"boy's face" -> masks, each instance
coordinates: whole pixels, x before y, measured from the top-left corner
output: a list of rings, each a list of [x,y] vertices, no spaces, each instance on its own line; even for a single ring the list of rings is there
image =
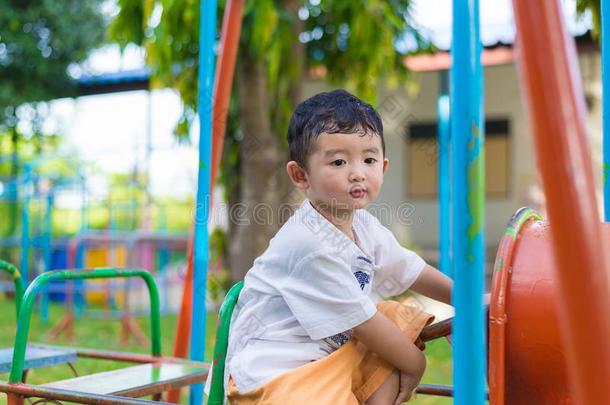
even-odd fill
[[[347,212],[364,207],[375,199],[379,193],[388,164],[388,160],[383,157],[381,140],[379,136],[366,134],[344,134],[340,133],[330,134],[323,133],[319,136],[312,152],[308,159],[307,169],[304,173],[304,181],[296,184],[307,193],[308,198],[319,208],[333,212]]]

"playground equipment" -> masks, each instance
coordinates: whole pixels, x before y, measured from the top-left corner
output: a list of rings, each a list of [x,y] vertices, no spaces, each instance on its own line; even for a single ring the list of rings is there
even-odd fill
[[[231,318],[236,304],[244,284],[241,280],[233,286],[227,293],[219,312],[218,322],[218,326],[214,351],[214,359],[213,368],[211,374],[210,388],[207,405],[222,405],[224,402],[224,382],[225,360],[227,351]],[[452,328],[453,318],[452,318],[426,326],[420,335],[421,339],[426,342],[443,337],[447,337],[451,334]],[[453,393],[452,387],[430,384],[419,384],[417,391],[418,393],[431,395],[451,397]]]
[[[108,248],[120,246],[124,248],[127,253],[126,266],[134,266],[141,261],[142,250],[145,245],[160,247],[171,250],[185,250],[187,246],[187,240],[184,236],[142,231],[127,232],[88,232],[71,239],[68,244],[68,266],[72,268],[84,268],[84,254],[86,249],[100,247]],[[66,312],[63,318],[54,326],[49,335],[50,339],[55,339],[62,333],[66,333],[69,339],[74,339],[73,326],[75,313],[82,313],[85,306],[82,299],[75,299],[74,287],[71,283],[67,288]],[[128,278],[124,284],[123,293],[122,330],[121,341],[126,342],[132,334],[140,344],[146,344],[146,338],[138,326],[134,321],[130,311],[129,294],[131,286]],[[80,283],[76,288],[82,293],[77,295],[82,298],[84,289]],[[167,285],[164,285],[164,290],[165,306],[167,306]],[[163,276],[162,272],[158,273]]]
[[[217,1],[202,2],[200,18],[200,47],[203,51],[199,53],[198,111],[200,122],[199,164],[197,198],[197,218],[189,244],[187,256],[187,272],[184,284],[182,305],[176,330],[174,349],[174,356],[185,357],[191,341],[191,358],[202,360],[205,343],[205,310],[206,292],[203,288],[198,297],[193,294],[193,283],[199,286],[205,282],[207,277],[208,255],[207,217],[211,195],[222,154],[223,143],[240,33],[244,4],[244,0],[228,0],[226,3],[221,36],[221,50],[214,75],[214,44],[215,38]],[[191,394],[191,403],[200,403],[203,398],[202,387],[197,387]],[[177,402],[179,395],[178,390],[169,394],[168,398],[169,402]],[[213,108],[202,108],[205,106],[213,106]],[[193,321],[193,312],[197,318]]]
[[[56,348],[52,348],[41,345],[27,345],[26,351],[23,363],[22,372],[23,380],[25,380],[28,369],[67,363],[71,367],[71,362],[75,361],[77,357],[76,351],[71,349]],[[19,271],[15,266],[5,261],[0,260],[0,271],[10,274],[14,284],[16,313],[18,321],[20,308],[24,292],[24,284]],[[0,373],[2,373],[10,371],[11,359],[13,355],[13,348],[0,349]]]
[[[19,261],[24,280],[28,281],[31,270],[34,276],[51,268],[52,242],[51,232],[52,216],[55,204],[55,196],[59,193],[68,189],[78,188],[84,196],[84,174],[77,169],[77,175],[73,177],[66,177],[62,174],[44,170],[46,163],[55,161],[61,157],[55,156],[42,156],[18,165],[21,173],[15,178],[2,178],[6,192],[1,197],[0,201],[15,204],[15,208],[19,208],[18,213],[12,220],[14,224],[13,234],[0,238],[0,247],[19,250]],[[7,157],[0,157],[0,162],[7,161]]]
[[[553,270],[559,267],[552,248],[552,234],[549,225],[530,209],[521,209],[514,214],[499,245],[493,281],[489,328],[489,351],[490,355],[489,372],[490,397],[493,404],[517,404],[521,403],[554,404],[572,403],[574,396],[571,392],[566,359],[567,348],[560,342],[560,301],[565,300],[559,292],[558,280]],[[605,231],[606,240],[610,230],[607,226]]]
[[[514,0],[513,5],[521,56],[518,60],[534,134],[534,143],[547,204],[549,221],[552,225],[550,242],[557,264],[552,270],[558,282],[557,292],[562,299],[558,300],[560,334],[567,362],[567,373],[570,387],[574,395],[574,403],[589,404],[604,402],[607,395],[607,383],[610,379],[610,348],[607,344],[607,337],[610,333],[610,319],[600,315],[610,306],[610,264],[602,232],[602,224],[598,215],[590,156],[584,125],[585,110],[574,43],[566,31],[559,2],[555,1],[528,2],[523,0]],[[595,333],[584,333],[594,327]]]
[[[51,271],[43,274],[34,279],[25,293],[21,304],[9,379],[9,382],[0,382],[0,392],[7,393],[9,405],[23,405],[26,398],[35,397],[46,399],[58,404],[61,400],[87,404],[140,404],[159,403],[145,400],[135,400],[130,398],[151,395],[157,400],[161,399],[161,394],[170,389],[184,386],[203,381],[207,377],[208,366],[202,363],[161,356],[161,334],[158,290],[153,278],[147,271],[139,269],[128,269],[122,270],[107,268],[108,269]],[[76,356],[81,357],[129,362],[136,365],[115,370],[37,385],[24,384],[23,379],[24,361],[33,304],[38,294],[49,282],[59,280],[75,280],[109,278],[135,278],[143,279],[148,288],[150,298],[151,340],[151,355],[82,349],[76,349]]]

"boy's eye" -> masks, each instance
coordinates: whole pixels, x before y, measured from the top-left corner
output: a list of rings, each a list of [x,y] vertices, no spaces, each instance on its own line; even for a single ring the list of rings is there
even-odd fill
[[[331,165],[336,166],[341,166],[346,163],[345,160],[341,159],[338,159],[331,162]]]
[[[378,159],[373,158],[366,158],[365,161],[365,163],[369,164],[373,164],[378,161],[376,160]]]

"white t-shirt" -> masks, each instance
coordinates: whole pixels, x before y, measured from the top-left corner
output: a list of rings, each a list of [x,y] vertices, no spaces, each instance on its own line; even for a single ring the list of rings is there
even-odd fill
[[[226,393],[229,375],[233,378],[238,390],[243,393],[253,390],[283,373],[326,356],[346,342],[351,335],[351,329],[371,318],[376,312],[375,302],[404,292],[413,284],[425,266],[425,262],[413,252],[402,247],[389,230],[380,224],[378,220],[365,210],[358,210],[354,216],[353,229],[358,241],[358,246],[318,212],[306,199],[295,213],[282,227],[271,241],[266,251],[257,258],[245,277],[245,283],[234,311],[231,325],[224,380]]]

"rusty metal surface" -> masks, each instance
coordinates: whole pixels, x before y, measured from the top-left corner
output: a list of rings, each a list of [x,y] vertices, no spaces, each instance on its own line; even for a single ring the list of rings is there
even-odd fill
[[[208,368],[211,366],[207,363],[194,361],[187,359],[167,356],[157,357],[145,354],[131,353],[85,348],[73,348],[76,350],[78,357],[89,358],[94,358],[118,361],[122,361],[136,363],[167,363],[189,365],[195,367]]]
[[[43,387],[20,383],[12,384],[5,382],[0,382],[0,392],[8,393],[8,401],[9,405],[21,405],[24,403],[23,398],[35,397],[36,398],[44,398],[53,400],[68,401],[82,404],[101,405],[154,405],[167,404],[164,402],[156,402],[148,400],[123,397],[108,395],[91,394],[59,389]]]
[[[452,330],[453,317],[434,324],[426,326],[421,332],[420,337],[423,341],[430,341],[438,338],[447,336],[451,334]]]
[[[448,386],[429,384],[420,384],[417,388],[416,392],[419,394],[439,396],[449,397],[453,397],[453,386]]]
[[[416,392],[419,394],[426,395],[440,396],[449,397],[453,397],[453,386],[449,386],[430,384],[420,384],[417,388]],[[484,398],[489,399],[489,394],[487,391]]]

